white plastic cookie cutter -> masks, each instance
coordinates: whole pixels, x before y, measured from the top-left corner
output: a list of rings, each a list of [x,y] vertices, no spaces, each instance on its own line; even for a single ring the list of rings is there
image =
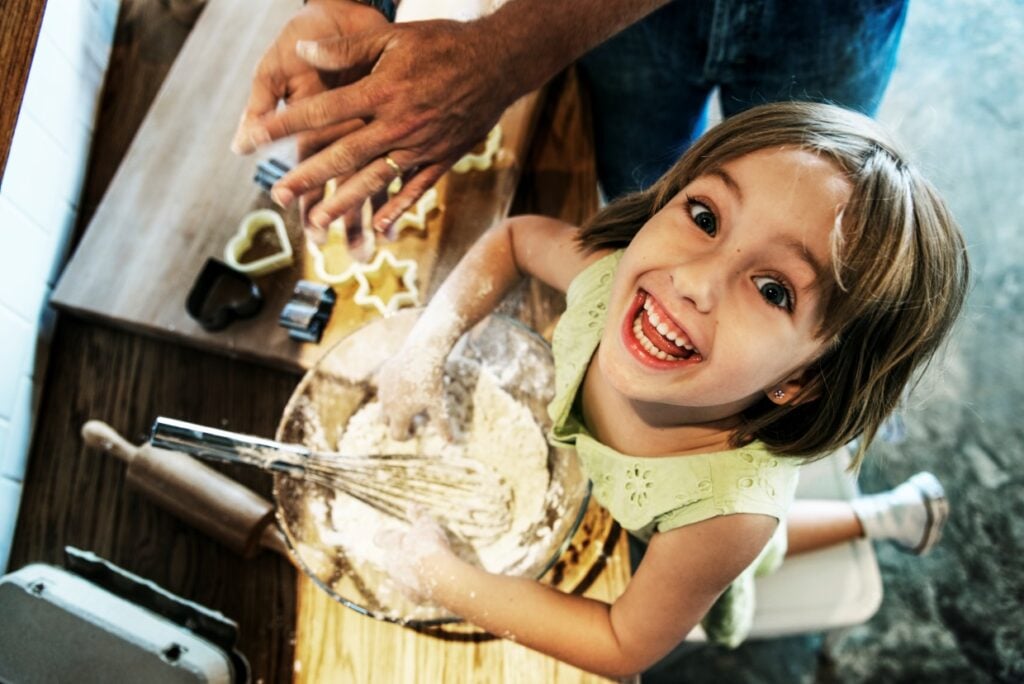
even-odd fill
[[[342,250],[349,256],[349,251],[346,224],[344,218],[337,218],[329,224],[326,243],[321,247],[307,237],[307,251],[311,256],[314,275],[321,281],[333,285],[341,285],[355,276],[355,268],[360,260],[359,255],[352,255],[348,267],[340,271],[332,271],[328,269],[328,260],[326,252],[333,250]],[[376,251],[376,234],[371,225],[373,211],[371,202],[367,198],[361,209],[361,223],[362,241],[358,250],[366,259]],[[338,185],[334,178],[325,183],[323,195],[325,199],[334,194]]]
[[[397,235],[406,229],[426,230],[426,223],[428,214],[438,207],[438,192],[436,187],[430,187],[411,208],[402,214],[395,222],[393,228],[394,234]]]
[[[452,171],[459,173],[466,173],[472,170],[485,171],[492,166],[497,155],[501,148],[502,138],[502,132],[500,124],[491,129],[486,138],[483,151],[479,154],[469,153],[464,156],[452,166]]]
[[[248,213],[243,219],[237,231],[225,247],[224,255],[225,261],[231,268],[251,276],[260,276],[291,265],[293,261],[293,252],[284,222],[278,213],[268,208]],[[280,251],[252,261],[242,262],[241,259],[250,248],[257,235],[271,227],[280,246]]]
[[[419,292],[416,284],[417,262],[410,259],[398,260],[389,250],[381,248],[371,264],[353,264],[354,275],[359,286],[352,300],[359,306],[376,308],[386,318],[406,306],[415,306],[419,304]],[[375,290],[370,281],[370,277],[381,272],[385,263],[397,275],[402,288],[391,295],[386,302]]]
[[[329,234],[327,246],[320,247],[307,237],[307,250],[312,260],[313,272],[318,280],[331,285],[340,285],[354,278],[357,262],[353,261],[348,267],[339,272],[328,271],[326,250],[331,248],[334,242],[340,243],[338,249],[343,249],[345,239],[344,230],[342,230],[339,237],[337,232],[331,230]]]

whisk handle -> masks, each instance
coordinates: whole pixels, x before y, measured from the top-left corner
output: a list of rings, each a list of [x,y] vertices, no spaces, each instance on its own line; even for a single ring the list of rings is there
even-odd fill
[[[301,460],[310,457],[310,450],[300,445],[288,444],[168,418],[158,417],[153,424],[150,437],[154,447],[181,452],[206,460],[253,465],[260,468],[301,476],[305,471]]]

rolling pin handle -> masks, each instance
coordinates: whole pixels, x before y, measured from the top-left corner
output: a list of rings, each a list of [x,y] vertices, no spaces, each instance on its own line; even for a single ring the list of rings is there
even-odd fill
[[[138,451],[137,447],[126,440],[111,426],[100,420],[89,420],[83,426],[81,432],[83,439],[88,446],[108,452],[127,463],[132,463],[136,456]]]

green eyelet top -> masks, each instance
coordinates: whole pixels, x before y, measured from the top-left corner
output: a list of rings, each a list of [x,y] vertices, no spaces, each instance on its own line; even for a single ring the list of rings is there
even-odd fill
[[[652,535],[722,515],[749,513],[769,515],[779,520],[777,531],[756,559],[727,589],[701,622],[710,640],[733,647],[741,643],[749,632],[754,612],[754,577],[774,571],[781,563],[786,551],[785,515],[795,496],[798,474],[798,460],[776,457],[759,441],[738,449],[712,453],[651,458],[625,455],[595,440],[573,408],[586,371],[604,329],[612,278],[623,253],[619,250],[595,262],[576,277],[567,291],[567,308],[554,332],[552,345],[555,362],[555,395],[547,410],[554,424],[548,439],[557,446],[575,447],[583,469],[593,483],[593,494],[624,529],[646,542]]]

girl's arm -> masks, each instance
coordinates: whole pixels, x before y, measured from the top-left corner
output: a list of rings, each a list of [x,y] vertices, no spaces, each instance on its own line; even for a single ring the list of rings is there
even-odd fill
[[[444,362],[451,348],[463,333],[491,312],[524,276],[532,276],[563,292],[578,272],[601,254],[585,255],[576,246],[577,227],[560,221],[542,216],[520,216],[503,221],[483,235],[459,262],[434,296],[408,336],[400,352],[382,367],[377,379],[379,394],[395,437],[400,438],[407,433],[410,422],[417,413],[441,405],[438,400]]]
[[[765,515],[739,514],[719,517],[654,535],[638,569],[623,594],[612,604],[561,592],[531,579],[494,575],[462,561],[448,550],[439,528],[425,529],[423,522],[416,525],[392,548],[393,577],[418,577],[417,591],[463,618],[499,636],[510,639],[578,667],[609,677],[623,677],[637,673],[654,664],[687,636],[726,587],[754,560],[774,532],[776,520]]]

